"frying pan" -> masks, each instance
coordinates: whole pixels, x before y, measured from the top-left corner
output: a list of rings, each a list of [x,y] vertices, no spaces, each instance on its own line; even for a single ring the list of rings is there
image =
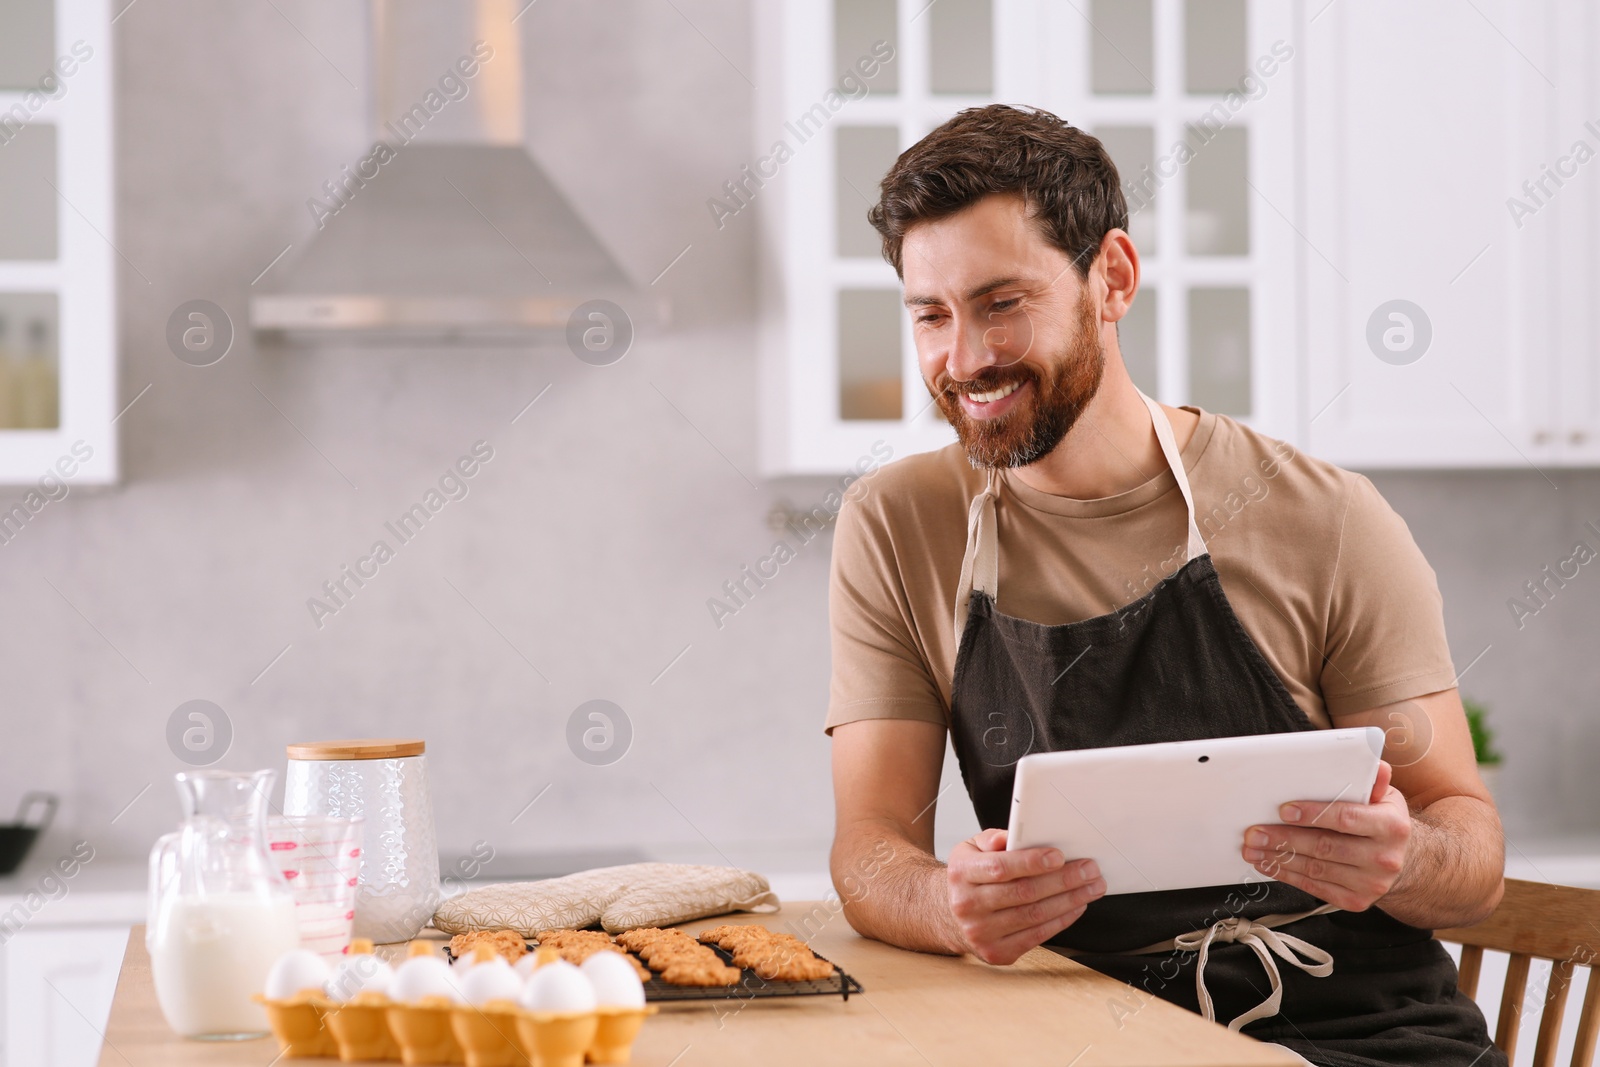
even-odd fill
[[[52,821],[58,806],[58,798],[53,794],[42,792],[28,792],[21,800],[15,822],[10,824],[0,824],[0,876],[11,874],[20,866],[25,856],[38,836]],[[29,822],[29,812],[38,805],[43,805],[43,816],[36,822]]]

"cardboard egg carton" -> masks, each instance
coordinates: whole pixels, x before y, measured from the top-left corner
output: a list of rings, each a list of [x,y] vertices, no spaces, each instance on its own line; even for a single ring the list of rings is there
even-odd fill
[[[530,1012],[511,1000],[497,1000],[481,1006],[462,1004],[441,996],[429,996],[412,1003],[399,1003],[382,994],[361,991],[345,1002],[333,1001],[320,990],[306,990],[283,1001],[257,996],[266,1009],[271,1027],[286,1057],[337,1059],[344,1062],[392,1061],[407,1064],[464,1064],[469,1067],[581,1067],[585,1063],[626,1065],[645,1016],[657,1012],[657,1007],[625,1008],[602,1006],[588,1013]],[[434,951],[425,942],[412,943],[412,955]]]

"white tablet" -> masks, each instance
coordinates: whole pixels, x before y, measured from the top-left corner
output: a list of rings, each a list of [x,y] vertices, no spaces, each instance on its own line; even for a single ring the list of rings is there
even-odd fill
[[[1272,880],[1242,858],[1243,834],[1252,825],[1281,823],[1279,805],[1293,800],[1366,802],[1374,783],[1386,735],[1377,727],[1321,730],[1032,754],[1018,760],[1008,834],[1008,850],[1052,845],[1069,859],[1096,859],[1110,895],[1258,882]]]

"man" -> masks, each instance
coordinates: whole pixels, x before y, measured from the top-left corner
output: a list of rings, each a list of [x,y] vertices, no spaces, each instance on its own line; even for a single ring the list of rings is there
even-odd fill
[[[1115,327],[1138,295],[1140,268],[1114,166],[1097,140],[1051,115],[996,105],[962,112],[900,156],[869,215],[902,282],[922,375],[960,443],[883,467],[839,517],[831,584],[833,675],[830,705],[837,820],[831,867],[858,932],[899,946],[1008,964],[1045,942],[1143,990],[1292,1049],[1315,1064],[1504,1065],[1431,929],[1482,921],[1502,894],[1503,844],[1498,816],[1477,772],[1445,638],[1436,579],[1403,523],[1368,482],[1212,413],[1146,402],[1126,372]],[[1005,850],[1014,761],[1026,752],[1359,725],[1384,726],[1389,741],[1370,802],[1284,804],[1281,823],[1251,828],[1240,854],[1274,879],[1252,886],[1107,896],[1093,860],[1046,849]],[[933,817],[947,732],[984,831],[938,861],[933,854]],[[1278,934],[1311,946],[1294,961],[1261,962],[1243,937]],[[1211,939],[1205,971],[1172,941]]]

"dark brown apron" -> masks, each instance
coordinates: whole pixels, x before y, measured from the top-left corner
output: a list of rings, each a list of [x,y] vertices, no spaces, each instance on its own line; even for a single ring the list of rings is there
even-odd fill
[[[1007,827],[1016,761],[1028,753],[1315,729],[1235,616],[1197,528],[1191,489],[1164,411],[1146,397],[1161,448],[1189,510],[1188,561],[1144,597],[1111,614],[1063,625],[1044,625],[1003,615],[996,609],[998,554],[995,508],[1000,478],[991,471],[987,488],[973,501],[955,618],[959,642],[952,688],[951,739],[981,826]],[[1107,1007],[1120,1022],[1133,1016],[1146,996],[1160,997],[1327,1067],[1428,1064],[1434,1067],[1506,1067],[1505,1056],[1491,1044],[1482,1012],[1456,986],[1456,967],[1430,931],[1410,927],[1375,907],[1359,913],[1339,911],[1293,886],[1272,882],[1115,895],[1092,902],[1082,917],[1051,941],[1050,946],[1135,987],[1124,1003]]]

